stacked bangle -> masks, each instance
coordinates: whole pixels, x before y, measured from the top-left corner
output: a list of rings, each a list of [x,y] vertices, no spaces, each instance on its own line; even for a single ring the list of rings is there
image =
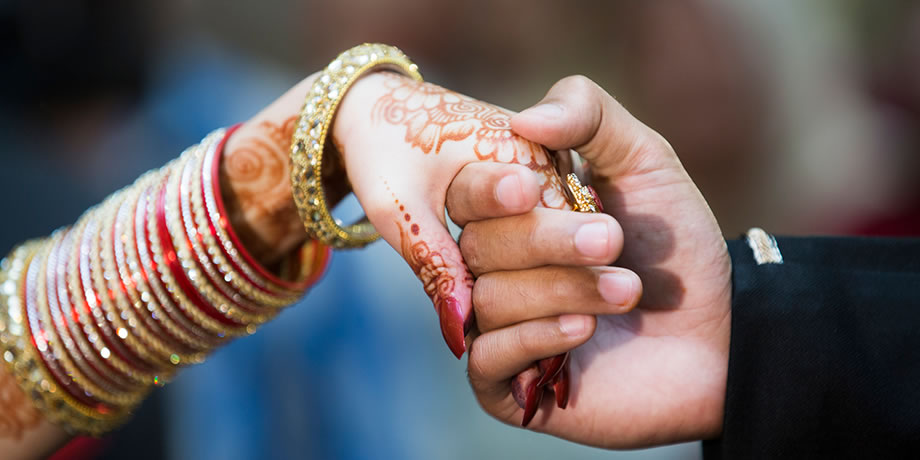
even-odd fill
[[[220,151],[231,130],[218,129],[170,164],[142,176],[132,185],[110,196],[106,201],[85,213],[73,227],[59,230],[46,239],[23,243],[0,263],[0,350],[11,373],[47,419],[73,433],[101,434],[121,424],[153,387],[169,381],[181,365],[201,362],[210,351],[233,337],[253,333],[259,325],[271,319],[284,307],[298,300],[318,277],[329,257],[329,248],[312,241],[293,253],[283,266],[292,267],[293,279],[284,279],[258,264],[243,248],[229,226],[216,178]]]

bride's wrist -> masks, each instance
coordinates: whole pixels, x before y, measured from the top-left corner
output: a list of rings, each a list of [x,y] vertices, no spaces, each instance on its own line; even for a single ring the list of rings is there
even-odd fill
[[[266,266],[272,266],[292,250],[298,247],[307,237],[294,204],[291,188],[289,150],[291,136],[305,95],[316,78],[315,74],[307,77],[245,123],[230,136],[225,145],[219,168],[219,179],[228,217],[242,244],[258,261]]]

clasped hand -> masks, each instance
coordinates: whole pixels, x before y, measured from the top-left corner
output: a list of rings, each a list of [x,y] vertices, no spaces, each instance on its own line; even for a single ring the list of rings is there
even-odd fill
[[[719,436],[721,429],[727,370],[730,319],[730,262],[718,224],[667,141],[632,116],[596,84],[583,77],[569,77],[556,84],[539,104],[517,115],[436,86],[378,72],[361,79],[342,100],[331,138],[339,154],[327,177],[329,184],[348,183],[375,227],[416,273],[434,304],[447,345],[458,357],[469,349],[469,380],[481,405],[490,415],[511,424],[519,425],[523,411],[512,395],[512,378],[541,359],[570,351],[570,399],[568,409],[558,411],[547,397],[529,428],[585,444],[613,448],[630,448]],[[255,201],[238,220],[253,224],[249,241],[279,242],[265,247],[282,253],[304,238],[286,181],[286,135],[311,79],[307,79],[244,125],[228,142],[223,173],[231,177],[230,199]],[[574,149],[590,163],[590,180],[605,206],[605,215],[570,212],[553,164],[544,146],[553,150]],[[452,239],[445,225],[444,209],[463,230],[459,244]],[[252,164],[277,166],[278,174],[252,174]]]

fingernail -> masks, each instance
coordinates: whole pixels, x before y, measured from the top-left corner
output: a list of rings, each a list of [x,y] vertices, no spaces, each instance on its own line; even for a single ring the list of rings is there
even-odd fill
[[[440,305],[437,309],[440,316],[440,323],[443,337],[452,353],[459,359],[462,357],[466,349],[465,338],[465,322],[461,316],[460,304],[453,296],[440,301]]]
[[[538,381],[537,385],[541,387],[551,383],[558,375],[568,358],[568,353],[557,355],[551,358],[546,358],[539,361],[538,366],[543,373],[542,377]]]
[[[622,306],[628,305],[635,295],[637,289],[635,277],[628,274],[615,272],[611,273],[605,273],[599,276],[598,283],[598,291],[603,299],[608,303],[613,305]]]
[[[560,330],[566,335],[571,336],[581,336],[587,328],[587,322],[585,316],[581,315],[576,315],[569,314],[565,315],[562,315],[558,318]]]
[[[552,103],[543,103],[527,109],[521,112],[521,115],[535,116],[547,119],[556,119],[561,117],[564,111],[560,105]]]
[[[537,381],[535,380],[528,386],[522,423],[522,427],[526,427],[533,418],[542,400],[542,397],[544,392],[542,388],[537,386]]]
[[[517,209],[523,206],[523,191],[520,179],[516,174],[512,174],[501,179],[496,187],[496,198],[505,208],[512,209]]]
[[[575,234],[575,244],[576,248],[582,255],[593,258],[601,258],[607,255],[609,244],[609,230],[608,225],[604,222],[594,222],[582,226]]]
[[[561,409],[566,409],[569,397],[570,379],[568,365],[564,365],[553,384],[553,388],[555,395],[555,401],[557,406]]]

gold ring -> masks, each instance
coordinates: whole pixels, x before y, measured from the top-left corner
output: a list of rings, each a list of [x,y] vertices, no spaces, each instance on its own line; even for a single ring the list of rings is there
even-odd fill
[[[574,199],[573,208],[576,212],[592,213],[601,212],[603,209],[598,196],[592,187],[582,185],[575,173],[569,173],[566,178],[566,183],[569,191]]]

